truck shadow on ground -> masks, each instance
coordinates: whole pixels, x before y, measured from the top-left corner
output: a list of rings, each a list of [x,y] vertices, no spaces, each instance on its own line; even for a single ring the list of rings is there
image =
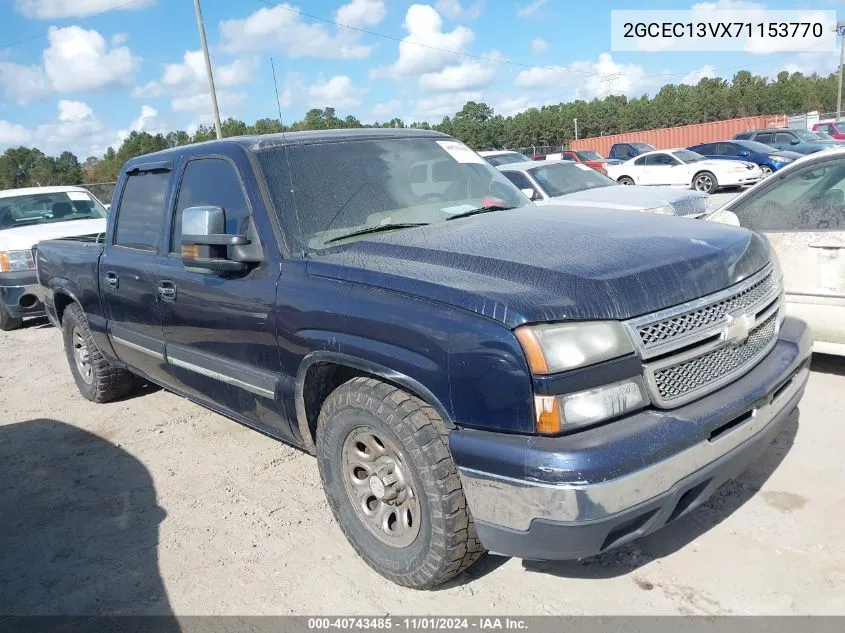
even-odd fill
[[[0,462],[4,481],[0,491],[0,514],[3,526],[3,545],[0,549],[0,613],[5,616],[60,615],[173,615],[158,568],[157,551],[159,526],[166,514],[157,504],[152,477],[140,461],[106,439],[60,421],[45,419],[33,420],[0,426]],[[157,631],[180,631],[175,618],[165,616],[156,622]]]
[[[46,329],[54,327],[47,318],[46,316],[39,317],[26,319],[22,323],[21,329]]]
[[[812,358],[811,371],[816,372],[841,376],[845,376],[845,357],[824,354],[814,353]]]
[[[740,508],[758,492],[787,455],[793,444],[798,428],[799,411],[792,414],[781,432],[747,470],[734,480],[726,484],[701,506],[650,535],[600,555],[579,561],[523,561],[523,566],[526,571],[544,573],[569,578],[596,579],[612,578],[629,574],[647,563],[673,554],[716,526]]]

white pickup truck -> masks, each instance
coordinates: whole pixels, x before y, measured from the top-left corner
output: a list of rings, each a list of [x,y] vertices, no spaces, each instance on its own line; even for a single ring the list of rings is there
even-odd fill
[[[51,186],[0,191],[0,330],[6,331],[20,328],[24,318],[43,316],[44,312],[37,279],[35,248],[41,240],[103,233],[106,226],[107,209],[97,198],[84,188],[69,186]]]

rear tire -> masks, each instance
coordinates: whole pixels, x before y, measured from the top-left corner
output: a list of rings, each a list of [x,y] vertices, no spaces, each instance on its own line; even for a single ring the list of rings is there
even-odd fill
[[[617,181],[618,185],[630,186],[635,184],[632,178],[627,176],[621,176]]]
[[[708,171],[698,172],[693,178],[692,183],[692,189],[710,194],[715,193],[718,188],[718,182],[714,174]]]
[[[443,422],[430,406],[401,389],[372,378],[357,377],[338,387],[324,402],[319,417],[316,442],[319,471],[329,504],[340,527],[359,556],[378,573],[397,584],[417,589],[432,588],[460,574],[484,554],[473,523],[456,469],[447,447]]]
[[[66,354],[71,371],[80,392],[86,399],[99,403],[105,403],[127,395],[138,383],[138,380],[132,373],[112,365],[102,356],[93,339],[85,314],[78,304],[72,303],[65,309],[62,320],[62,329]]]
[[[0,331],[12,331],[21,328],[23,324],[23,319],[12,317],[2,303],[0,303]]]

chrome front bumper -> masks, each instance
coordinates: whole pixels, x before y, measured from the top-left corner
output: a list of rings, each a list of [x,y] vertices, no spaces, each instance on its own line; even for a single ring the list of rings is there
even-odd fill
[[[803,322],[789,318],[785,322],[776,346],[762,362],[734,383],[695,402],[671,411],[645,411],[579,434],[557,438],[536,438],[520,446],[508,437],[497,451],[493,441],[450,434],[450,442],[474,520],[515,531],[527,531],[534,520],[579,524],[603,520],[625,512],[672,490],[677,484],[731,454],[745,452],[743,447],[756,441],[794,409],[808,381],[811,335]],[[496,460],[496,455],[512,461],[508,468],[479,468],[480,463]],[[660,447],[662,439],[684,449]]]

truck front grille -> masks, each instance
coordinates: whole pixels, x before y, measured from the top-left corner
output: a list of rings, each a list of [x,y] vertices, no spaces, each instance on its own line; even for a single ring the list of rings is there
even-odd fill
[[[683,216],[706,213],[706,198],[689,196],[672,201],[671,206],[675,209],[676,215]]]
[[[730,345],[680,363],[653,372],[654,385],[663,402],[670,402],[702,388],[715,381],[734,374],[752,364],[768,350],[776,335],[778,316],[776,312],[762,324],[753,330],[746,341],[739,345]]]
[[[667,408],[678,406],[712,392],[750,370],[775,344],[780,323],[782,298],[779,279],[770,264],[765,269],[728,289],[689,303],[631,320],[626,323],[644,363],[644,377],[653,403],[658,407]]]

